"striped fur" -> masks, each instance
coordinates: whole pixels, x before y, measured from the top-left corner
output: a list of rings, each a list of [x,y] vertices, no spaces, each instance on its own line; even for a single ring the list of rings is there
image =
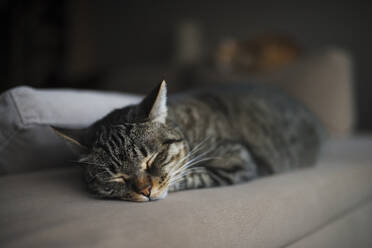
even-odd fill
[[[81,155],[80,162],[85,164],[85,177],[89,189],[98,196],[134,201],[144,201],[162,199],[171,191],[229,185],[249,181],[258,177],[309,166],[314,164],[318,155],[324,131],[314,116],[304,107],[278,90],[255,86],[243,86],[193,92],[167,98],[165,81],[156,88],[139,104],[116,110],[84,130],[74,130],[58,129],[59,133],[85,148],[85,152]]]

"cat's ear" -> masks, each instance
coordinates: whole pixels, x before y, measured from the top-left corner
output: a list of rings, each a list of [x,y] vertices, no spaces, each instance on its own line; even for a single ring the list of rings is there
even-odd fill
[[[80,147],[80,148],[87,149],[89,145],[87,144],[86,139],[86,138],[88,131],[87,129],[71,129],[63,128],[52,126],[50,126],[56,134],[68,141]]]
[[[138,115],[140,118],[144,118],[154,122],[165,123],[167,115],[167,88],[165,80],[164,80],[147,95],[138,106]]]

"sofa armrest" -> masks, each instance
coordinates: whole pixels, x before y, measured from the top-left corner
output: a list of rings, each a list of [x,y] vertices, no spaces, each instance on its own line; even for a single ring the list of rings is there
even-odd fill
[[[23,86],[12,89],[5,92],[0,96],[0,113],[2,117],[0,120],[0,174],[5,174],[31,171],[46,168],[53,166],[59,166],[61,162],[71,158],[73,154],[66,144],[53,133],[49,126],[50,125],[76,127],[82,127],[90,124],[114,109],[138,102],[141,98],[135,95],[78,90],[49,90],[35,89]]]

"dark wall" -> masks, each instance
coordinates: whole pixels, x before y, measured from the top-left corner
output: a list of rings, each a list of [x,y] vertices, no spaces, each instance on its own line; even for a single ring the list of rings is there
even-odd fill
[[[169,54],[169,48],[172,44],[172,33],[179,23],[186,19],[193,19],[199,23],[204,33],[205,46],[207,50],[215,45],[218,41],[227,37],[233,37],[248,38],[258,33],[281,32],[292,34],[307,48],[317,48],[328,45],[334,45],[343,47],[352,51],[356,57],[363,57],[372,37],[369,33],[372,5],[367,1],[265,1],[212,1],[208,0],[202,1],[189,0],[182,3],[175,1],[154,1],[147,4],[135,4],[137,1],[91,1],[95,15],[101,18],[95,19],[94,26],[97,33],[97,44],[100,48],[99,56],[103,61],[128,62],[139,59],[138,55],[146,60],[156,60],[156,57],[162,57]],[[139,51],[132,48],[141,46]]]
[[[38,80],[46,83],[34,84],[42,87],[65,86],[71,87],[85,85],[96,88],[97,84],[91,84],[90,82],[114,70],[119,71],[134,65],[152,66],[173,64],[175,60],[177,30],[180,24],[188,20],[196,24],[200,30],[202,45],[201,55],[205,56],[220,41],[229,37],[246,39],[264,33],[284,33],[294,36],[308,53],[329,46],[335,46],[343,48],[350,52],[355,62],[355,83],[359,128],[363,130],[372,130],[372,111],[369,106],[372,93],[372,75],[369,70],[370,64],[372,37],[371,29],[372,19],[372,4],[368,1],[343,0],[337,1],[238,1],[234,0],[216,1],[207,0],[201,1],[192,0],[184,1],[159,0],[155,1],[110,1],[86,0],[54,1],[58,4],[52,4],[48,1],[9,1],[1,7],[8,10],[8,28],[13,37],[9,39],[11,47],[10,51],[19,51],[13,41],[15,30],[20,24],[16,15],[24,15],[25,2],[32,6],[31,2],[41,6],[50,5],[48,12],[58,16],[57,21],[59,25],[55,30],[46,34],[55,37],[63,33],[63,38],[52,39],[53,44],[61,44],[55,48],[52,58],[53,64],[57,66],[52,77],[34,77],[26,75],[22,77],[11,73],[5,82],[8,88],[17,84],[26,84]],[[17,63],[12,63],[12,67],[17,67]],[[89,84],[81,84],[85,79]],[[10,54],[9,57],[14,59],[14,55]],[[42,34],[46,29],[41,29]],[[14,68],[9,69],[14,72]]]

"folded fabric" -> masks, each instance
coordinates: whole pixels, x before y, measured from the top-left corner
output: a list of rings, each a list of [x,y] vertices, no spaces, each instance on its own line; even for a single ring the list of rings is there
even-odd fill
[[[70,127],[82,127],[90,124],[114,109],[138,102],[142,97],[128,94],[108,93],[91,91],[75,90],[51,90],[33,89],[29,87],[18,87],[3,93],[0,97],[0,174],[5,174],[31,171],[53,167],[62,166],[66,160],[71,159],[73,154],[64,141],[56,136],[49,126],[52,125]]]

